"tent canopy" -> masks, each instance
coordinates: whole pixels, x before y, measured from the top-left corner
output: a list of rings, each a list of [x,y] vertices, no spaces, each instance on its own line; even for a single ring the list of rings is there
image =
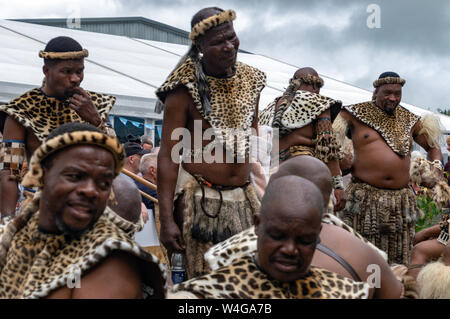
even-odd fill
[[[7,102],[30,89],[41,85],[43,78],[42,59],[38,57],[38,53],[50,39],[62,35],[74,38],[85,48],[89,49],[89,57],[85,59],[85,75],[82,85],[85,89],[110,94],[117,97],[116,105],[111,114],[146,118],[161,119],[163,115],[154,113],[154,107],[156,99],[155,90],[162,83],[179,60],[188,50],[188,46],[91,32],[4,20],[0,20],[0,39],[2,46],[0,53],[0,102]],[[262,92],[260,100],[260,110],[264,109],[269,103],[282,94],[292,76],[298,67],[257,54],[239,53],[238,60],[260,69],[267,74],[267,86]],[[321,94],[340,100],[345,104],[351,104],[371,100],[372,92],[333,79],[321,74],[325,81]],[[414,113],[421,116],[432,112],[403,102],[402,105]],[[450,117],[438,114],[445,131],[450,131]]]

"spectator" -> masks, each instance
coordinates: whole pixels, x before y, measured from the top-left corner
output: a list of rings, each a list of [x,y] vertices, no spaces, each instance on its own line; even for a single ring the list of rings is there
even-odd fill
[[[153,142],[151,137],[147,135],[145,135],[141,137],[141,144],[143,148],[143,149],[152,151],[153,149]]]
[[[140,171],[144,179],[156,185],[157,179],[157,154],[146,154],[141,158],[140,165]],[[142,191],[152,196],[152,197],[157,198],[157,191],[149,187],[142,184],[138,183],[138,188]],[[154,212],[154,202],[146,197],[142,196],[142,200],[145,205],[148,209],[152,209]]]

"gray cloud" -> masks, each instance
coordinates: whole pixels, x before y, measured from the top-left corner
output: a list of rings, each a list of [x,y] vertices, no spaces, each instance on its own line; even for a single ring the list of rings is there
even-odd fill
[[[369,90],[374,79],[382,72],[388,70],[398,71],[408,81],[404,88],[404,101],[423,107],[440,108],[450,107],[447,101],[447,84],[450,80],[449,70],[450,60],[448,56],[450,41],[450,2],[445,0],[426,1],[422,0],[323,0],[319,1],[301,0],[245,0],[222,0],[215,3],[204,0],[105,0],[103,8],[99,3],[86,0],[81,0],[76,3],[81,7],[82,16],[142,16],[189,31],[190,19],[195,12],[206,6],[217,6],[227,9],[235,9],[238,17],[235,23],[241,42],[242,49],[276,58],[298,66],[313,66],[321,73]],[[25,7],[5,0],[1,0],[3,18],[11,18],[19,12],[26,17],[67,17],[67,5],[48,0],[30,1],[30,5]],[[381,29],[369,29],[366,24],[369,14],[366,10],[371,3],[381,6]]]

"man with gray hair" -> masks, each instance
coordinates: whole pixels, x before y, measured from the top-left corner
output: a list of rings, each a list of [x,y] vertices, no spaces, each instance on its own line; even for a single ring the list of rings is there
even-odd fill
[[[141,158],[140,165],[140,171],[144,179],[156,185],[157,181],[157,154],[151,153],[145,155]],[[137,183],[138,188],[143,192],[157,199],[157,191],[147,186],[140,183]],[[148,209],[154,210],[154,202],[146,197],[142,195],[142,201]]]

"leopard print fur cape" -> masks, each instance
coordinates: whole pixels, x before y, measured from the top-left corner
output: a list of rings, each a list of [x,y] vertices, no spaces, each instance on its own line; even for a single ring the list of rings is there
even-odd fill
[[[234,138],[238,135],[237,142],[236,153],[233,146],[233,153],[244,154],[248,154],[250,130],[254,119],[260,93],[266,84],[266,76],[264,72],[240,62],[237,62],[234,75],[227,78],[218,78],[206,75],[210,93],[210,102],[212,111],[207,113],[203,108],[199,93],[195,67],[192,59],[187,58],[187,60],[170,74],[166,81],[157,89],[156,94],[160,100],[164,103],[168,94],[180,86],[185,86],[192,98],[196,108],[204,119],[210,124],[213,129],[217,129],[221,134],[215,136],[218,141],[227,145],[234,145]]]
[[[13,298],[28,299],[44,298],[56,289],[67,286],[70,281],[73,285],[74,278],[80,278],[91,269],[100,263],[115,251],[121,251],[136,257],[141,273],[143,298],[164,298],[167,290],[167,271],[164,265],[154,256],[150,254],[130,239],[126,232],[113,222],[108,215],[104,214],[100,217],[91,230],[78,238],[70,237],[63,234],[44,234],[38,230],[38,211],[30,219],[24,227],[15,233],[7,253],[5,266],[0,269],[0,298],[15,299]],[[4,232],[6,225],[0,228],[0,239],[8,234]]]
[[[366,283],[354,281],[345,277],[320,268],[311,266],[308,273],[302,278],[288,283],[280,282],[272,279],[263,271],[258,267],[254,260],[254,256],[247,255],[237,259],[227,266],[218,269],[207,275],[198,277],[174,286],[173,293],[182,292],[189,292],[200,298],[213,299],[328,299],[367,299],[369,292],[369,285]]]
[[[21,96],[6,104],[0,106],[0,112],[3,112],[12,117],[26,128],[30,128],[40,141],[44,141],[51,131],[63,124],[71,122],[84,122],[78,114],[74,110],[69,107],[69,99],[63,101],[46,95],[38,87],[27,92]],[[109,95],[86,91],[97,108],[101,119],[105,122],[109,122],[108,115],[109,112],[115,104],[116,98]]]
[[[372,102],[366,102],[358,104],[344,106],[345,109],[362,122],[378,132],[394,152],[401,156],[407,156],[410,152],[411,143],[410,138],[411,130],[416,123],[420,120],[420,117],[400,106],[396,108],[392,117],[383,111]]]
[[[259,125],[275,126],[280,128],[280,137],[290,133],[294,130],[304,127],[310,124],[319,117],[318,116],[330,108],[331,114],[331,120],[333,121],[341,109],[342,103],[341,101],[332,99],[318,94],[300,90],[297,90],[292,101],[288,107],[286,108],[281,107],[275,112],[276,105],[279,98],[277,98],[266,107],[259,115]],[[277,116],[277,112],[283,112],[282,116]],[[275,123],[277,117],[280,123]]]

